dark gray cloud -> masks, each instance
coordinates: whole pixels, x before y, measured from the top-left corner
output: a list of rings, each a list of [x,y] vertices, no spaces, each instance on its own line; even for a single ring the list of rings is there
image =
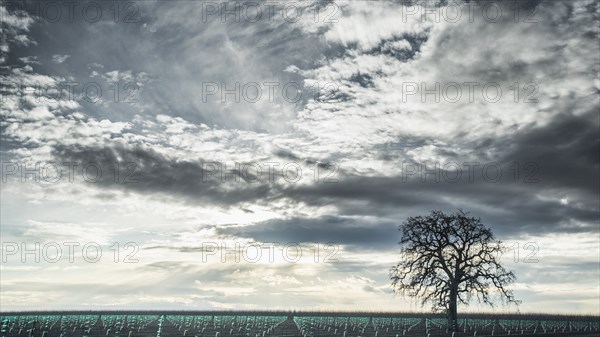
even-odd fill
[[[565,205],[556,200],[540,200],[535,195],[540,191],[525,185],[505,185],[486,182],[475,183],[447,184],[425,183],[419,182],[403,183],[400,177],[395,178],[353,178],[333,185],[290,189],[285,193],[295,200],[300,200],[311,205],[338,205],[342,214],[358,216],[372,215],[398,218],[399,223],[409,216],[428,213],[431,209],[440,209],[450,211],[460,208],[467,210],[480,217],[498,233],[504,236],[518,235],[520,233],[539,234],[557,232],[584,232],[597,233],[597,220],[600,212],[593,206],[598,200],[586,200],[584,205]],[[570,225],[571,221],[587,222],[587,226]]]
[[[190,203],[199,204],[218,205],[224,207],[234,206],[240,203],[248,201],[267,201],[275,196],[276,190],[269,187],[268,183],[248,183],[241,179],[237,181],[223,182],[217,167],[207,166],[213,162],[206,161],[204,165],[202,161],[183,161],[167,157],[156,152],[149,148],[118,146],[113,147],[85,148],[74,148],[58,147],[54,149],[53,154],[60,162],[69,162],[78,163],[79,167],[91,163],[100,167],[104,171],[109,169],[118,163],[131,174],[116,182],[113,175],[105,174],[92,184],[106,188],[123,189],[127,191],[153,195],[160,199],[168,199],[172,196],[177,196]],[[228,171],[229,176],[249,177],[235,170]]]
[[[600,196],[600,117],[595,106],[583,115],[575,115],[567,112],[559,115],[543,127],[532,127],[519,132],[511,139],[502,144],[508,148],[508,153],[502,160],[508,162],[535,162],[539,167],[539,181],[544,188],[555,188],[574,189],[581,193],[593,203]]]
[[[298,218],[285,220],[275,219],[248,226],[229,226],[216,229],[218,234],[239,237],[251,238],[260,242],[280,242],[317,243],[324,244],[328,243],[351,246],[363,249],[390,249],[397,241],[397,223],[386,221],[362,221],[354,219],[334,216],[324,216],[317,218]]]

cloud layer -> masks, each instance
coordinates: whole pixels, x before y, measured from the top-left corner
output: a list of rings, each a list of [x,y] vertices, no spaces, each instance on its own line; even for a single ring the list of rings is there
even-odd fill
[[[466,2],[426,1],[415,5],[392,1],[303,2],[296,7],[259,1],[263,17],[249,20],[253,9],[231,1],[212,8],[205,2],[135,2],[114,16],[107,2],[99,6],[105,15],[95,21],[83,1],[72,16],[56,20],[19,2],[8,1],[0,7],[3,31],[0,62],[2,85],[1,133],[3,242],[29,243],[97,242],[105,254],[101,262],[89,263],[77,249],[74,263],[21,262],[17,253],[2,264],[2,309],[51,308],[229,308],[416,309],[415,303],[391,295],[386,271],[398,258],[399,225],[406,217],[441,210],[465,209],[482,218],[502,240],[513,245],[537,244],[537,263],[527,265],[507,255],[505,263],[521,277],[515,293],[524,300],[523,310],[598,312],[598,284],[581,280],[598,280],[600,177],[600,146],[599,9],[596,1],[519,1],[517,13],[509,2]],[[280,257],[274,262],[203,261],[208,243],[226,244],[213,257],[237,244],[293,244],[303,248],[304,260],[292,263]],[[336,263],[314,262],[315,244],[335,249]],[[127,242],[135,242],[137,263],[123,264]],[[119,242],[119,263],[114,263],[114,243]],[[58,166],[61,179],[48,179],[54,171]]]

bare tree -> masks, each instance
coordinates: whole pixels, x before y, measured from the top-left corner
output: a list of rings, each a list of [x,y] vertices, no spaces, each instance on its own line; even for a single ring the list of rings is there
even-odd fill
[[[498,298],[507,303],[519,303],[507,286],[516,280],[514,273],[505,269],[499,262],[501,254],[507,250],[500,240],[496,240],[491,230],[483,225],[479,218],[469,217],[468,213],[461,210],[453,214],[445,214],[440,211],[433,211],[428,216],[409,217],[400,228],[402,233],[401,246],[402,260],[389,271],[393,289],[398,293],[422,299],[422,306],[429,302],[436,310],[445,310],[448,315],[448,331],[457,331],[457,303],[468,304],[475,296],[479,302],[494,306],[495,293],[499,294]]]

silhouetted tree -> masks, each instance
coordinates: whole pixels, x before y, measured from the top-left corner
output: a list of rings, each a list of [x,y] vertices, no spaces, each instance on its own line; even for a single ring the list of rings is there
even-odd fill
[[[499,263],[500,255],[508,249],[500,241],[496,240],[491,230],[483,225],[479,218],[469,217],[467,213],[460,210],[453,214],[446,214],[440,211],[433,211],[427,216],[410,217],[399,227],[402,233],[401,244],[402,261],[390,269],[390,277],[395,292],[413,297],[421,298],[422,304],[431,303],[435,309],[447,311],[449,331],[457,331],[457,302],[467,304],[475,296],[479,302],[494,306],[494,293],[498,293],[501,300],[507,303],[519,303],[507,286],[516,280],[513,271],[508,271]]]

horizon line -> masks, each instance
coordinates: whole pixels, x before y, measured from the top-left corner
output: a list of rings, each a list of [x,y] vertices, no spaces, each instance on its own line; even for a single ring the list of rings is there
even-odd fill
[[[0,308],[0,315],[25,315],[29,314],[40,315],[65,315],[88,314],[111,315],[109,314],[132,315],[167,315],[171,314],[176,315],[221,316],[229,316],[233,314],[236,316],[264,316],[268,315],[285,316],[309,316],[313,315],[326,316],[337,316],[344,315],[360,317],[365,316],[415,315],[416,316],[445,316],[445,312],[425,311],[386,311],[380,310],[374,311],[362,310],[358,311],[346,310],[301,310],[297,309],[263,310],[209,309],[196,310],[182,309],[169,309],[165,310],[157,309],[129,309],[97,310],[93,309],[87,310],[67,310],[63,309],[49,310],[17,310],[5,311]],[[573,317],[597,318],[600,319],[600,313],[568,313],[546,312],[505,312],[483,311],[466,311],[458,314],[461,316],[493,316],[497,318],[501,316],[560,317],[568,318]]]

